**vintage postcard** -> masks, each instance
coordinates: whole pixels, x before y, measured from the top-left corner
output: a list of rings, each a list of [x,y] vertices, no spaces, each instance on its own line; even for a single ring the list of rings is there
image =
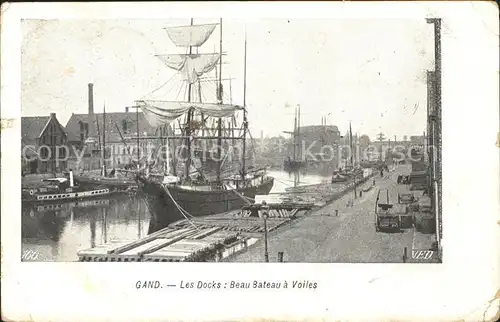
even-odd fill
[[[498,6],[492,2],[254,3],[131,3],[4,4],[2,8],[2,171],[2,318],[6,320],[62,321],[67,320],[236,320],[259,319],[292,320],[495,320],[500,313],[499,154],[499,69]]]

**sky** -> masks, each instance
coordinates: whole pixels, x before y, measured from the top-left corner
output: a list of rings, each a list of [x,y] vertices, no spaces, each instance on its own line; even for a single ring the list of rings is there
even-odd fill
[[[244,41],[247,34],[247,103],[250,128],[253,136],[276,136],[293,129],[293,106],[301,105],[301,125],[321,124],[321,117],[326,116],[327,124],[336,125],[344,134],[352,121],[352,131],[375,138],[380,131],[388,137],[422,134],[426,126],[426,107],[427,103],[426,70],[434,68],[433,29],[425,20],[358,19],[312,20],[228,20],[222,23],[223,41],[223,78],[231,78],[231,86],[225,82],[225,98],[229,101],[229,93],[234,104],[243,104],[244,63]],[[140,98],[170,100],[183,99],[178,96],[180,85],[172,70],[165,66],[155,55],[181,52],[168,37],[164,27],[190,24],[190,19],[169,20],[24,20],[22,26],[22,116],[47,115],[53,111],[64,126],[72,113],[88,113],[87,83],[94,83],[94,111],[101,112],[105,104],[107,112],[122,111]],[[221,31],[218,26],[200,52],[218,52]],[[194,19],[195,24],[218,23],[219,19]]]

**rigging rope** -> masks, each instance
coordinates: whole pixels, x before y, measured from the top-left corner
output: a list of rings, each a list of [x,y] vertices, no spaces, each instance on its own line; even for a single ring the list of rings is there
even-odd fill
[[[177,75],[178,74],[173,74],[171,78],[170,78],[164,83],[160,86],[149,93],[141,97],[141,100],[150,95],[154,93],[165,86],[174,79]]]
[[[185,84],[186,83],[182,82],[179,88],[179,90],[176,97],[176,99],[177,101],[179,97],[185,85]]]
[[[163,185],[164,190],[166,191],[168,195],[171,199],[179,211],[186,219],[196,230],[200,231],[200,230],[191,220],[191,219],[187,217],[190,216],[191,218],[195,218],[194,217],[181,207],[175,200],[171,194],[167,186],[165,185]]]
[[[289,184],[284,181],[274,178],[274,180],[279,182],[289,187],[294,187],[294,186]],[[288,181],[291,182],[291,181],[292,180]]]
[[[235,194],[248,204],[253,204],[249,201],[254,201],[256,200],[242,195],[235,189],[233,189],[225,184],[224,185],[226,188],[227,189],[234,192]]]

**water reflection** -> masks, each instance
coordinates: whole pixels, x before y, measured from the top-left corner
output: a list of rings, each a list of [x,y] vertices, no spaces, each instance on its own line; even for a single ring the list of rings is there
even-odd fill
[[[22,248],[23,252],[30,250],[35,251],[38,255],[37,261],[74,261],[78,259],[77,254],[79,250],[96,246],[113,239],[135,240],[148,234],[150,217],[142,199],[135,196],[123,195],[106,199],[92,200],[54,205],[37,205],[26,203],[22,205]]]
[[[279,169],[275,170],[271,170],[267,173],[275,178],[274,186],[270,193],[278,193],[285,192],[286,188],[315,184],[326,183],[330,182],[333,171],[335,167],[329,164],[323,164],[321,165],[309,166],[298,171],[289,172]]]

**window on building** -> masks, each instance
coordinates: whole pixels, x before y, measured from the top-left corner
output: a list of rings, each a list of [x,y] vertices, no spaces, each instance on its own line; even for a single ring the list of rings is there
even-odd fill
[[[49,153],[49,151],[48,147],[41,147],[40,152],[42,158],[47,158]]]
[[[128,133],[128,127],[127,120],[122,120],[122,128],[124,133]]]

